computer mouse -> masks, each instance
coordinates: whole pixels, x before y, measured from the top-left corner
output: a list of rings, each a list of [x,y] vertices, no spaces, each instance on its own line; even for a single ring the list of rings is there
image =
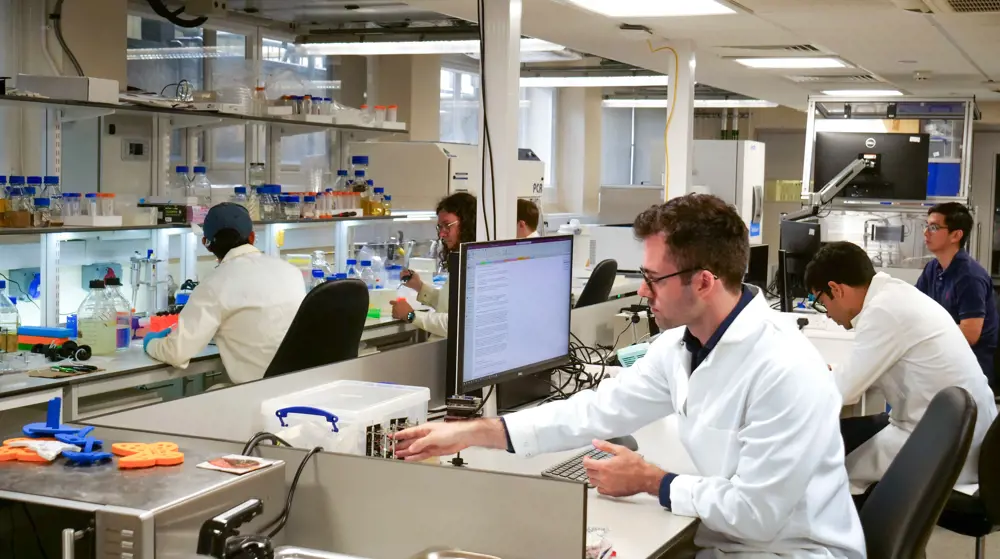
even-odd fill
[[[626,436],[612,438],[607,440],[607,442],[621,446],[625,447],[632,451],[638,451],[638,446],[637,441],[630,435],[624,435]]]

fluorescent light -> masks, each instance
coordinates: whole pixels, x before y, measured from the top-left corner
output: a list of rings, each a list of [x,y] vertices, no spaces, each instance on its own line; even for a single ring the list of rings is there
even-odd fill
[[[761,69],[815,69],[844,68],[849,66],[843,61],[834,57],[790,57],[780,58],[761,57],[757,58],[737,58],[732,60],[747,67]]]
[[[430,54],[470,54],[479,52],[479,40],[455,40],[453,41],[412,41],[390,42],[352,42],[310,43],[296,46],[296,52],[301,55],[407,55]],[[551,52],[565,50],[563,46],[538,39],[528,38],[522,38],[520,44],[521,52]]]
[[[763,100],[751,99],[716,100],[703,99],[694,101],[694,108],[773,108],[778,106],[778,104]],[[607,99],[601,102],[603,107],[612,108],[665,108],[669,105],[667,99]]]
[[[822,92],[824,95],[840,97],[889,97],[902,96],[905,94],[897,90],[826,90]]]
[[[723,15],[736,13],[733,9],[716,0],[569,0],[574,4],[585,9],[610,17],[621,18],[666,17],[716,15]]]
[[[200,46],[153,48],[127,48],[126,60],[154,60],[177,59],[199,59],[233,57],[244,58],[244,47],[240,46],[228,45],[230,46]]]
[[[669,77],[665,75],[656,75],[652,76],[589,76],[567,77],[520,77],[520,87],[634,87],[667,86]]]

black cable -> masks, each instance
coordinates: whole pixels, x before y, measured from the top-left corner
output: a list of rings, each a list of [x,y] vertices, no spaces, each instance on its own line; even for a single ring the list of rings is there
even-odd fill
[[[241,454],[245,456],[249,456],[248,453],[253,451],[260,442],[266,440],[274,444],[278,444],[289,447],[293,446],[279,437],[271,433],[262,431],[257,433],[250,438],[242,450]]]
[[[496,385],[491,385],[486,395],[482,398],[480,405],[476,409],[471,415],[470,417],[474,417],[483,409],[486,404],[488,400],[492,395]]]
[[[495,164],[488,122],[486,78],[485,74],[486,60],[486,45],[485,32],[483,24],[483,17],[485,10],[485,0],[477,0],[477,16],[479,24],[480,54],[480,63],[481,67],[480,78],[480,86],[483,102],[483,122],[484,142],[483,157],[489,157],[491,186],[493,205],[493,238],[497,236],[497,207],[495,169]]]
[[[17,286],[19,292],[24,295],[26,299],[40,310],[40,308],[38,305],[30,295],[19,283],[11,279],[7,276],[0,272],[0,278],[2,278],[6,281],[16,286]]]
[[[156,14],[173,24],[185,28],[195,28],[200,27],[207,21],[207,17],[200,17],[190,20],[185,20],[178,17],[183,12],[183,8],[171,12],[164,4],[162,0],[147,0],[147,2]]]
[[[49,15],[49,19],[53,22],[53,27],[54,33],[63,51],[68,58],[79,76],[85,76],[84,72],[79,62],[65,40],[62,31],[61,19],[62,17],[62,7],[64,0],[57,0],[54,7],[53,12]]]
[[[22,502],[22,507],[27,518],[32,528],[36,541],[38,547],[44,559],[49,559],[49,558],[43,544],[37,529],[37,527],[30,513],[26,504]]]
[[[282,530],[286,523],[289,515],[299,479],[308,461],[316,454],[324,449],[317,446],[308,452],[302,460],[294,476],[291,484],[289,488],[284,509],[276,519],[261,529],[267,530],[274,526],[276,527],[267,534],[267,538],[273,538]]]

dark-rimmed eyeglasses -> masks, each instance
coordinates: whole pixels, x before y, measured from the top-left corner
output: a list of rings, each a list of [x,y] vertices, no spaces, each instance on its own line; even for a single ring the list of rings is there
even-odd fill
[[[652,291],[655,284],[673,277],[688,273],[696,272],[705,269],[700,267],[695,267],[689,268],[672,273],[657,277],[652,277],[647,269],[640,267],[639,269],[643,279],[648,288]],[[718,276],[713,274],[714,279],[718,279]]]

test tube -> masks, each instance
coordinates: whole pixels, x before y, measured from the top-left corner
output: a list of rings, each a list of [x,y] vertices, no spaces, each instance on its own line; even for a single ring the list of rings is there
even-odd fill
[[[81,215],[93,217],[100,215],[98,204],[97,193],[86,193],[84,196],[84,200],[81,209]]]

